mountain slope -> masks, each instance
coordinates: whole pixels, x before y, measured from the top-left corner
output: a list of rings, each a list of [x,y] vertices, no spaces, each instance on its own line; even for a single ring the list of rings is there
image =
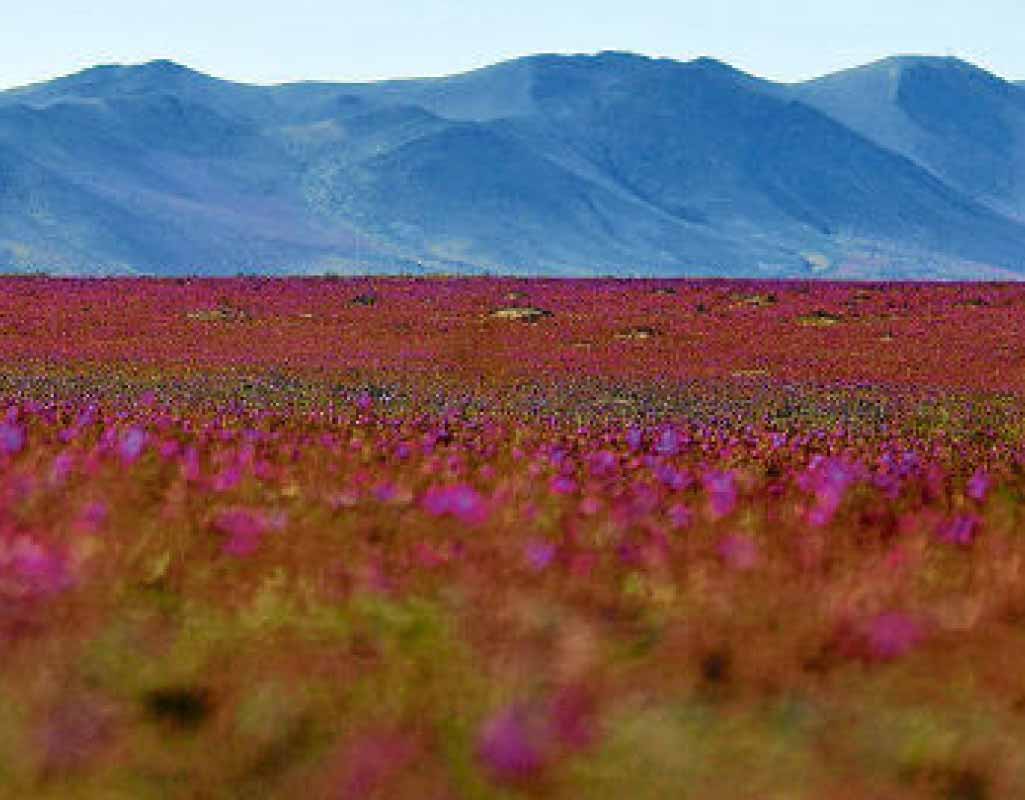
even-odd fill
[[[964,194],[1001,212],[1025,219],[1025,89],[954,58],[898,57],[821,78],[792,88],[794,96],[882,145],[915,161]]]
[[[106,66],[0,95],[0,269],[156,273],[420,271],[571,274],[822,275],[877,277],[996,277],[1025,273],[1025,224],[1015,219],[1018,183],[999,169],[1025,154],[1017,139],[1020,88],[985,74],[928,63],[876,66],[794,87],[771,84],[708,58],[686,63],[619,53],[592,56],[534,56],[447,78],[356,84],[304,83],[260,88],[215,79],[164,60],[134,67]]]

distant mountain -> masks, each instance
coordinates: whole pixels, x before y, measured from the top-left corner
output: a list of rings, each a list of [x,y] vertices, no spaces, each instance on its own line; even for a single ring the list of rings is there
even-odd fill
[[[795,90],[794,96],[824,112],[867,137],[915,161],[970,198],[986,204],[1000,212],[1025,220],[1025,89],[955,58],[902,57],[893,58],[806,83]]]
[[[212,78],[166,60],[135,66],[101,66],[45,83],[0,93],[0,270],[87,274],[124,273],[175,274],[411,272],[562,274],[988,278],[1025,276],[1025,89],[964,63],[946,59],[898,58],[795,86],[770,83],[708,58],[685,63],[610,51],[592,56],[529,56],[453,77],[360,84],[303,83],[255,87]]]

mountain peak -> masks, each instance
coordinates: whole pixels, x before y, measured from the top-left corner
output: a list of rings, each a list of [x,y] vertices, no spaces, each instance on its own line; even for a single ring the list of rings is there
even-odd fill
[[[131,64],[117,63],[103,64],[87,68],[55,81],[75,84],[86,83],[105,83],[144,78],[148,80],[193,78],[211,79],[204,74],[169,59],[155,59],[149,61]]]
[[[899,54],[862,65],[842,70],[809,80],[805,84],[827,83],[839,78],[861,76],[887,76],[893,80],[898,80],[910,70],[926,69],[953,75],[957,74],[1003,82],[1003,79],[976,65],[954,56],[943,56],[919,54]]]

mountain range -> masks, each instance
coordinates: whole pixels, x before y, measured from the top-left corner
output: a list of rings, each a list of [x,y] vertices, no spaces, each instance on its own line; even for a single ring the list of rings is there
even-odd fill
[[[1015,84],[955,58],[900,56],[798,84],[771,83],[709,58],[684,62],[606,51],[595,55],[540,55],[521,58],[456,76],[356,84],[311,82],[259,87],[213,78],[172,62],[99,66],[44,83],[0,92],[0,272],[182,275],[395,273],[801,277],[887,279],[1019,279],[1025,276],[1025,84]]]

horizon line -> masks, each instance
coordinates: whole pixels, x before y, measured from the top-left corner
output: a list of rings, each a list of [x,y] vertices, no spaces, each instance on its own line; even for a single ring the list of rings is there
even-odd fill
[[[953,61],[968,65],[1014,85],[1025,84],[1025,79],[1005,76],[965,58],[948,53],[941,54],[917,52],[897,53],[799,79],[783,80],[770,78],[737,66],[722,58],[706,54],[685,59],[630,50],[605,49],[590,51],[566,52],[547,51],[533,52],[487,62],[477,66],[445,73],[383,77],[367,79],[304,78],[275,81],[248,81],[208,72],[171,57],[159,56],[139,61],[117,61],[96,63],[70,71],[26,83],[0,87],[0,94],[17,92],[102,69],[137,69],[163,64],[216,80],[239,85],[266,88],[305,84],[343,84],[364,85],[411,81],[440,80],[457,77],[505,64],[545,57],[582,58],[596,58],[601,56],[618,55],[653,61],[667,61],[679,64],[691,64],[702,61],[714,62],[759,80],[780,85],[797,85],[891,61],[906,59],[916,59],[936,61]]]

